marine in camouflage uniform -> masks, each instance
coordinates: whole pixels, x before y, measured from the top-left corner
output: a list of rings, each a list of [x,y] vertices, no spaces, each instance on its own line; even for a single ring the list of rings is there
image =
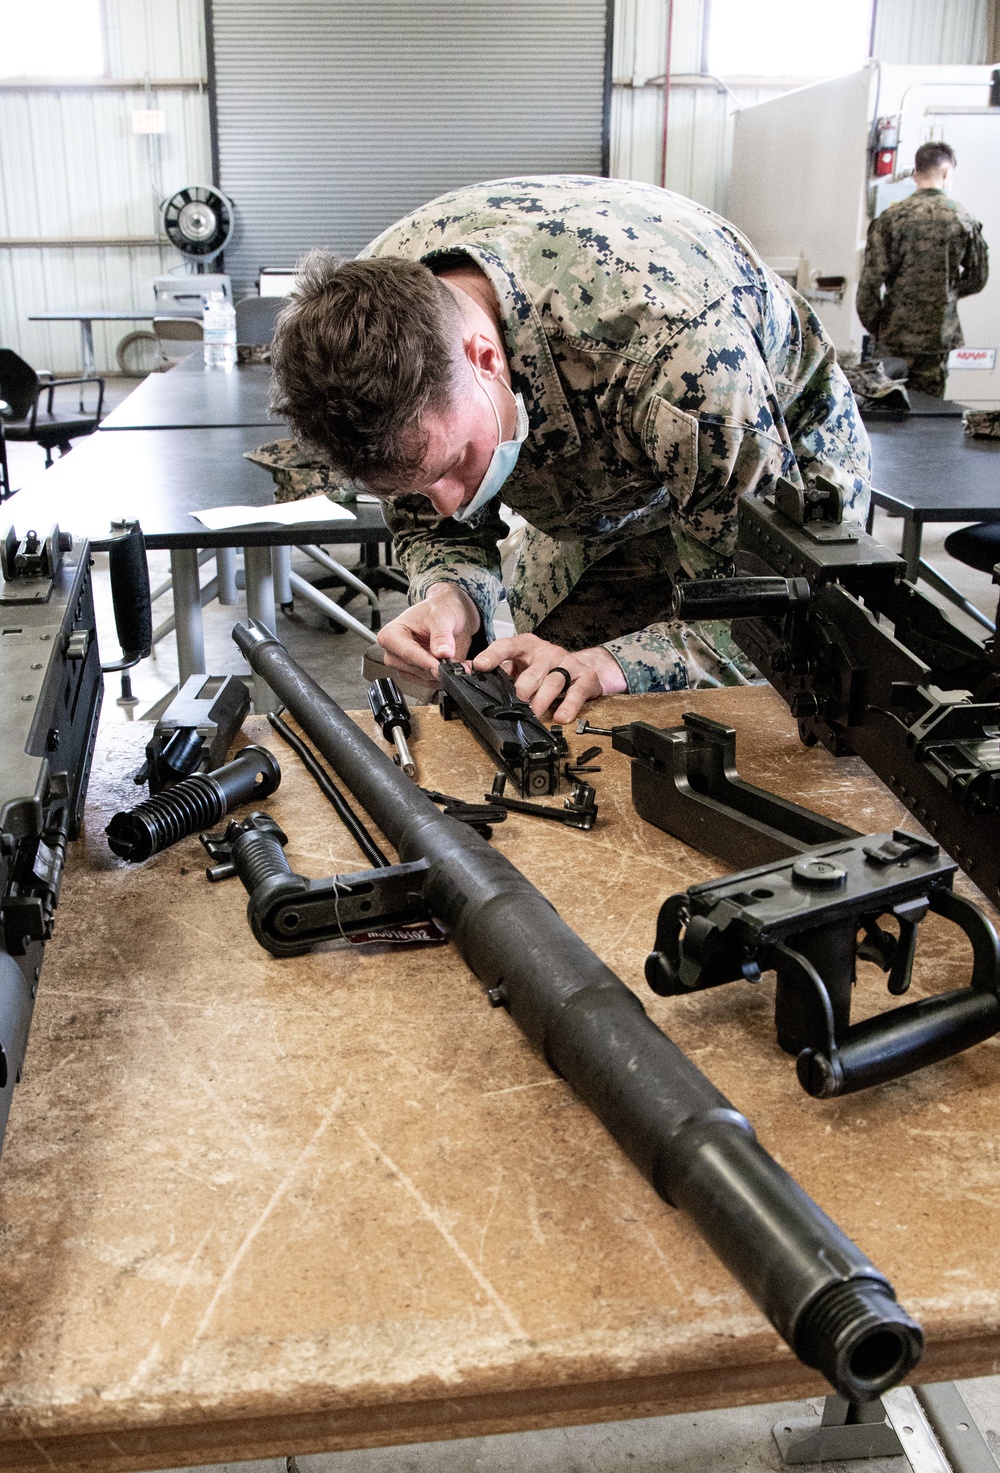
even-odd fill
[[[770,492],[781,475],[803,485],[822,474],[842,487],[849,516],[863,523],[870,493],[869,442],[828,337],[807,304],[766,268],[734,226],[687,199],[643,184],[590,177],[553,177],[478,185],[443,196],[387,230],[362,254],[419,259],[436,271],[473,264],[485,274],[499,302],[503,339],[514,389],[524,396],[531,429],[502,499],[529,523],[507,593],[516,628],[577,650],[603,643],[621,667],[631,693],[743,682],[756,674],[721,623],[682,624],[668,617],[673,581],[726,574],[734,551],[738,496]],[[466,525],[437,515],[422,496],[400,496],[384,507],[415,603],[438,581],[459,584],[479,607],[487,640],[502,591],[497,544],[507,530],[494,500]]]
[[[920,187],[910,196],[889,206],[869,227],[864,263],[857,294],[857,313],[865,327],[877,340],[879,353],[897,355],[907,360],[909,386],[943,398],[948,351],[965,344],[956,307],[959,299],[982,291],[988,279],[988,253],[981,226],[962,206],[938,188]]]

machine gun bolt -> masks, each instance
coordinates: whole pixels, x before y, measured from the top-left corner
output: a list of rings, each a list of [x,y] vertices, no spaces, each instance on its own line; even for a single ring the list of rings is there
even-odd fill
[[[129,862],[142,861],[190,835],[214,825],[231,809],[253,800],[267,797],[277,789],[280,781],[280,767],[272,754],[263,747],[252,745],[243,749],[235,759],[212,773],[192,775],[173,787],[142,801],[134,808],[114,815],[106,830],[110,847],[115,854]]]

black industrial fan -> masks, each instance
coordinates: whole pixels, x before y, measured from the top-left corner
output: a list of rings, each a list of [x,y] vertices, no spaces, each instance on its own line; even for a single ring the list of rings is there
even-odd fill
[[[162,204],[162,213],[164,229],[172,244],[184,255],[200,263],[210,261],[223,251],[232,231],[234,214],[232,202],[214,186],[194,185],[183,188]]]

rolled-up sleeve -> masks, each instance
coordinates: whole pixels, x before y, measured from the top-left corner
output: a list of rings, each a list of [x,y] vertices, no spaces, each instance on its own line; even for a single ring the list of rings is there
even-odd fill
[[[410,603],[420,602],[434,583],[452,583],[462,588],[479,608],[487,641],[493,638],[493,617],[504,593],[498,547],[508,530],[496,502],[491,503],[467,524],[439,517],[422,497],[410,496],[387,499],[383,505],[383,514],[393,537],[394,552],[408,579]]]

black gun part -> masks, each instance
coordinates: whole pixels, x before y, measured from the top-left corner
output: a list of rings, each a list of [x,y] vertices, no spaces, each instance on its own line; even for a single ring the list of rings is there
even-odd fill
[[[775,1016],[778,1044],[797,1059],[798,1079],[811,1096],[827,1098],[887,1082],[960,1052],[1000,1031],[1000,941],[984,912],[951,889],[957,865],[942,856],[938,845],[898,830],[890,834],[856,835],[671,896],[660,910],[655,949],[646,963],[647,982],[660,995],[681,995],[743,979],[756,983],[764,970],[776,971]],[[888,975],[888,991],[897,996],[908,991],[919,923],[930,910],[957,924],[972,944],[973,968],[970,985],[849,1024],[857,958],[875,961]],[[877,925],[883,915],[896,920],[898,937]]]
[[[422,788],[422,790],[432,801],[441,806],[445,814],[461,822],[469,824],[486,839],[492,838],[492,826],[505,821],[507,817],[507,809],[491,797],[481,804],[473,803],[438,791]]]
[[[920,1359],[921,1329],[897,1303],[889,1282],[757,1142],[750,1124],[647,1016],[637,998],[560,918],[549,902],[506,858],[467,827],[443,816],[295,661],[266,628],[236,625],[233,638],[251,666],[268,683],[397,850],[402,864],[425,867],[421,887],[429,911],[447,924],[460,953],[540,1052],[590,1106],[664,1200],[688,1214],[717,1253],[804,1363],[821,1371],[849,1402],[869,1401],[905,1376]]]
[[[263,747],[251,745],[242,749],[233,761],[210,773],[192,775],[166,790],[141,802],[132,809],[115,814],[106,828],[109,846],[117,856],[129,862],[141,862],[187,837],[213,825],[234,808],[251,801],[264,799],[276,790],[280,782],[280,767],[272,754]]]
[[[78,837],[104,691],[92,590],[90,546],[85,540],[74,549],[71,538],[54,526],[43,536],[31,531],[20,539],[12,526],[0,538],[0,604],[4,608],[0,640],[0,726],[4,758],[0,786],[0,1145],[6,1130],[15,1083],[20,1076],[46,942],[52,934],[68,843]],[[139,591],[123,589],[121,581],[130,569],[114,568],[112,590],[117,604],[140,599]]]
[[[352,809],[308,746],[277,713],[268,712],[268,720],[270,725],[298,756],[323,793],[362,852],[373,866],[388,866],[390,861]]]
[[[145,544],[140,523],[132,518],[111,523],[113,531],[119,533],[110,544],[108,556],[116,630],[122,651],[121,658],[103,666],[105,673],[127,670],[149,655],[152,647],[152,606]]]
[[[376,931],[400,930],[421,921],[425,929],[434,924],[422,892],[427,863],[389,865],[357,873],[312,880],[293,872],[284,852],[286,836],[265,814],[252,814],[245,821],[232,820],[224,836],[230,865],[248,891],[248,922],[258,943],[277,957],[300,955],[321,943]],[[222,852],[217,842],[210,852]],[[432,939],[445,939],[439,931]]]
[[[529,704],[519,699],[510,677],[502,669],[468,673],[460,662],[440,661],[439,666],[442,716],[447,720],[459,716],[499,768],[514,782],[523,797],[545,796],[558,792],[560,777],[560,760],[566,744],[561,732],[556,737],[532,711]]]
[[[682,727],[662,729],[641,722],[615,728],[612,747],[631,759],[632,800],[639,817],[704,853],[711,854],[737,869],[798,853],[812,846],[855,835],[857,831],[744,781],[736,772],[736,730],[695,713],[685,713]]]
[[[599,746],[593,746],[588,748],[571,763],[566,766],[581,767],[593,761],[602,754],[603,749]]]
[[[232,851],[234,844],[241,834],[250,829],[274,834],[283,847],[287,842],[287,837],[275,820],[267,813],[257,811],[248,815],[245,820],[230,819],[225,829],[214,832],[201,832],[198,839],[215,864],[206,868],[206,878],[214,884],[237,876],[237,871],[233,862]]]
[[[381,730],[386,741],[395,744],[400,767],[411,778],[415,776],[416,770],[407,740],[411,734],[411,723],[409,710],[404,697],[391,677],[383,677],[373,681],[368,690],[368,700],[375,720]]]
[[[998,944],[991,924],[979,909],[951,892],[955,864],[941,859],[937,845],[904,835],[868,836],[741,780],[735,766],[736,731],[702,716],[686,713],[683,727],[661,730],[639,722],[616,732],[613,745],[632,759],[633,802],[641,818],[743,872],[669,898],[661,908],[655,947],[645,969],[652,990],[670,996],[742,979],[756,983],[765,969],[777,971],[775,1014],[779,1045],[798,1058],[798,1078],[816,1098],[848,1093],[901,1076],[963,1050],[1000,1030]],[[975,958],[970,986],[850,1025],[850,1003],[858,959],[872,960],[888,973],[888,991],[895,996],[908,990],[919,922],[930,908],[950,916],[972,940]],[[877,926],[885,912],[896,918],[899,938]]]
[[[773,501],[747,496],[739,500],[738,578],[678,584],[673,609],[680,617],[731,618],[733,636],[788,704],[806,744],[820,742],[836,756],[856,755],[866,762],[994,903],[1000,903],[1000,846],[996,843],[1000,804],[1000,651],[995,640],[981,646],[906,579],[903,561],[866,534],[844,523],[839,492],[825,483],[808,492],[781,481]],[[767,612],[747,612],[762,577],[768,586]],[[784,597],[773,585],[782,579],[786,585]]]
[[[557,822],[569,827],[587,831],[592,828],[598,814],[594,787],[579,780],[574,780],[569,797],[565,799],[561,807],[538,804],[507,797],[504,792],[506,777],[505,773],[497,773],[491,792],[485,795],[486,802],[498,804],[505,810]]]
[[[593,726],[586,718],[581,718],[577,721],[576,728],[577,735],[591,735],[614,736],[615,732],[620,729],[616,727],[612,728],[601,728]]]
[[[564,730],[562,724],[553,724],[548,729],[553,739],[557,744],[559,757],[564,758],[569,756],[569,746],[564,734]]]
[[[246,684],[236,676],[212,676],[197,674],[186,680],[157,722],[152,737],[145,750],[147,758],[132,779],[138,785],[148,783],[150,793],[154,794],[199,770],[212,770],[222,766],[249,711],[250,697]]]

